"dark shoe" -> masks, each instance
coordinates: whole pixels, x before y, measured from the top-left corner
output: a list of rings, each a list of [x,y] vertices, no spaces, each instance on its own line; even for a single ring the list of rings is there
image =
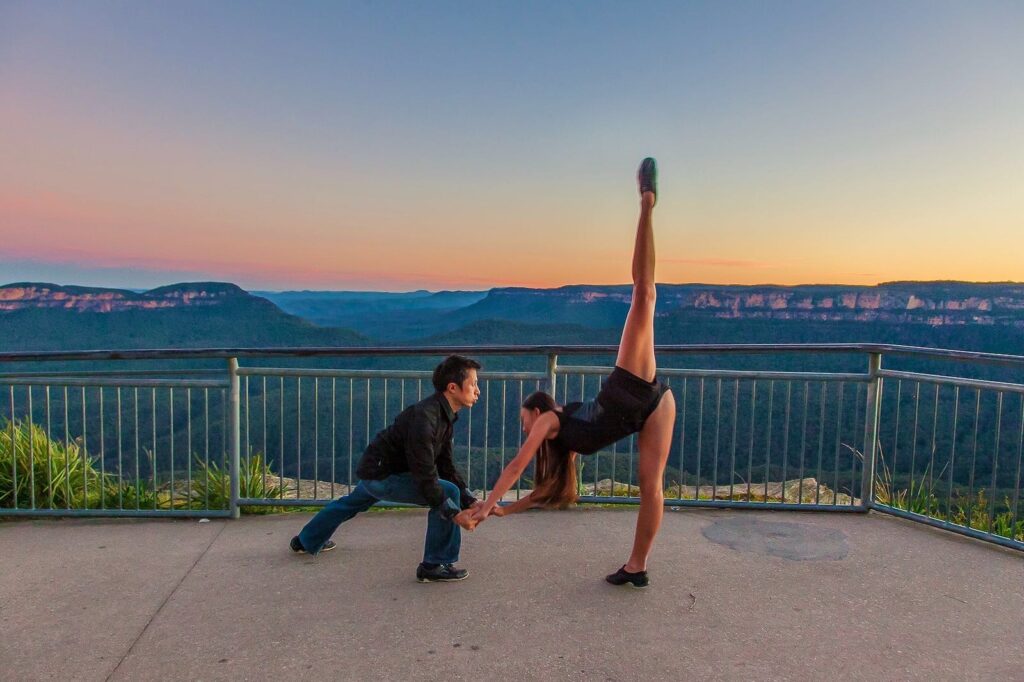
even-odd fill
[[[459,581],[465,579],[468,575],[468,571],[464,569],[458,569],[452,564],[442,564],[431,568],[427,568],[420,564],[417,569],[416,573],[417,581],[421,583],[436,582],[446,582]]]
[[[641,195],[646,192],[653,192],[657,197],[657,170],[655,158],[647,157],[641,163],[638,173],[639,190]]]
[[[300,554],[304,554],[308,553],[303,546],[298,536],[294,536],[290,542],[290,547],[293,552]],[[325,552],[335,549],[337,545],[333,540],[328,540],[323,546],[320,551]]]
[[[629,585],[635,588],[645,588],[649,586],[649,580],[646,571],[633,573],[625,571],[625,565],[615,573],[606,576],[606,581],[614,585]]]

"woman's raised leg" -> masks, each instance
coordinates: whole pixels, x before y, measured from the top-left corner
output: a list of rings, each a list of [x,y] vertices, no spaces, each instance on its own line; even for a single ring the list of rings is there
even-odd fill
[[[655,276],[655,252],[652,221],[653,210],[656,201],[655,184],[656,169],[654,159],[647,158],[641,164],[639,175],[641,194],[641,206],[634,247],[632,265],[633,293],[619,346],[616,365],[647,381],[653,380],[656,373],[656,364],[654,350],[654,316],[656,299]]]

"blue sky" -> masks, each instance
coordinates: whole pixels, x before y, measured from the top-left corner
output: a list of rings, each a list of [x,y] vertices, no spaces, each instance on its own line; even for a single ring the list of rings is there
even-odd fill
[[[197,279],[227,280],[255,289],[433,289],[627,282],[636,203],[633,173],[643,155],[660,159],[662,191],[656,217],[661,281],[728,283],[870,283],[895,279],[1023,279],[1024,137],[1024,4],[1008,2],[706,3],[390,3],[0,2],[0,244],[0,280],[140,287]]]

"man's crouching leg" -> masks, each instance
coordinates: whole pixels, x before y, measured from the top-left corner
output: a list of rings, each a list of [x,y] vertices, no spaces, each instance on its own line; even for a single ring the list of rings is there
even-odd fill
[[[423,561],[417,569],[417,581],[422,582],[445,582],[461,580],[468,576],[468,571],[456,568],[454,564],[458,561],[461,545],[461,528],[454,522],[453,517],[460,509],[461,494],[457,485],[445,480],[438,480],[446,498],[440,506],[429,511]]]

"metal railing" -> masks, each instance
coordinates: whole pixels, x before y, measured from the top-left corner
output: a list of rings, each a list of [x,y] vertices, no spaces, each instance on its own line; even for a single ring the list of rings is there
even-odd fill
[[[253,510],[320,505],[348,491],[362,448],[405,407],[430,392],[430,367],[449,352],[485,357],[479,403],[460,414],[455,435],[455,458],[472,488],[484,495],[522,442],[518,407],[531,390],[549,389],[560,403],[592,398],[611,369],[614,346],[494,346],[439,348],[334,348],[101,351],[0,354],[9,371],[0,375],[0,515],[238,516],[241,506]],[[859,512],[873,509],[1024,550],[1021,480],[1024,439],[1024,357],[874,344],[659,346],[659,376],[674,390],[677,406],[676,427],[664,482],[666,505]],[[580,500],[601,503],[637,503],[635,437],[579,460]],[[529,469],[511,495],[517,498],[532,486]],[[882,368],[883,356],[910,365],[900,369]]]

